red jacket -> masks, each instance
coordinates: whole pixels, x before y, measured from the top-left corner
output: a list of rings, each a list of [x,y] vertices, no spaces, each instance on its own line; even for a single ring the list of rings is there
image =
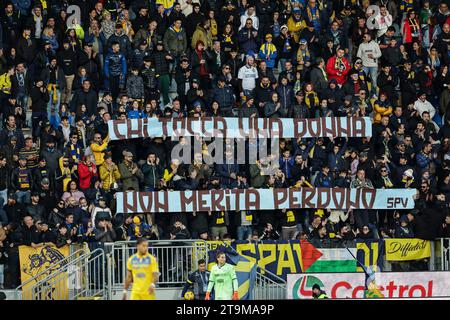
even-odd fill
[[[412,41],[412,36],[410,24],[408,19],[405,19],[402,30],[403,34],[403,42],[406,43],[411,43]],[[421,41],[422,35],[421,30],[420,27],[418,30],[419,34],[419,38]],[[416,22],[419,27],[420,25],[417,19],[415,19]]]
[[[350,70],[350,66],[347,59],[344,57],[341,59],[345,68],[342,71],[336,68],[335,67],[336,59],[336,55],[330,58],[329,57],[326,67],[326,71],[328,75],[328,81],[335,79],[339,85],[343,85],[346,81],[347,79],[347,75]],[[341,75],[336,74],[340,71]]]
[[[89,166],[86,165],[84,161],[79,163],[78,167],[79,185],[80,189],[86,189],[90,187],[91,186],[91,182],[93,177],[97,176],[96,165],[92,163],[91,166],[93,171],[89,171]]]

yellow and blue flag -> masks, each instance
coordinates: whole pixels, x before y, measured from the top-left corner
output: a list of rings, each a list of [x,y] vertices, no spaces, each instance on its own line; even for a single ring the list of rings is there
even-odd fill
[[[214,250],[208,250],[208,261],[210,261],[208,265],[208,271],[216,264],[216,254],[219,252],[224,252],[226,256],[226,262],[230,264],[235,266],[235,270],[239,287],[238,292],[239,300],[252,300],[252,293],[256,279],[257,269],[256,263],[252,262],[247,258],[239,254],[234,248],[230,246],[220,245]]]

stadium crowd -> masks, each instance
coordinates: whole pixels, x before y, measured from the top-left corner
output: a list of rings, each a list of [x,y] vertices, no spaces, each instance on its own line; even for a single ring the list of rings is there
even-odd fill
[[[19,283],[18,245],[57,246],[79,242],[107,242],[145,237],[152,239],[305,239],[331,241],[393,237],[421,237],[427,239],[450,236],[450,13],[447,1],[379,0],[218,0],[99,0],[11,0],[0,7],[0,103],[2,116],[0,137],[0,286],[16,287]],[[352,138],[282,139],[279,144],[280,158],[273,175],[262,174],[272,155],[246,165],[230,164],[202,164],[202,154],[195,154],[191,164],[171,159],[171,150],[178,142],[168,137],[109,141],[107,122],[112,119],[203,117],[204,116],[283,118],[303,118],[368,116],[373,120],[372,137]],[[415,210],[291,210],[251,212],[195,212],[124,215],[116,213],[115,193],[123,191],[187,190],[225,188],[276,188],[295,187],[389,188],[416,188]],[[72,4],[79,7],[78,18],[67,8]],[[227,149],[224,157],[232,157],[231,150]]]

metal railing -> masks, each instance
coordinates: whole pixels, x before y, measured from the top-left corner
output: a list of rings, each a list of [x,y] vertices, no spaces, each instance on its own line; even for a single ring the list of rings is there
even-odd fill
[[[105,281],[105,255],[103,249],[99,248],[93,251],[83,254],[75,259],[64,265],[59,268],[34,284],[30,287],[31,295],[31,300],[67,300],[90,299],[96,298],[101,299],[105,298],[107,289],[107,285]]]
[[[439,250],[435,250],[441,254],[437,257],[436,255],[436,260],[440,260],[440,270],[442,271],[446,271],[450,270],[450,238],[441,238],[438,244],[437,240],[435,245],[439,244],[440,246]]]
[[[258,267],[255,281],[254,286],[252,292],[252,300],[279,300],[286,299],[286,292],[287,288],[286,281],[274,274],[269,271],[262,268]],[[264,275],[260,272],[264,270]]]
[[[38,273],[23,283],[14,290],[14,294],[15,300],[24,299],[31,299],[28,295],[28,288],[34,284],[39,282],[42,279],[51,274],[60,268],[70,264],[84,254],[89,252],[85,249],[79,249],[72,253],[68,256],[61,260],[51,265],[47,268]]]
[[[158,240],[154,241],[149,241],[149,253],[156,257],[159,265],[160,275],[157,286],[160,287],[179,287],[184,284],[190,272],[197,268],[197,260],[202,259],[208,261],[207,246],[203,240],[169,240],[171,241]],[[124,283],[126,276],[126,264],[130,256],[136,253],[136,241],[128,241],[126,242],[118,242],[105,244],[105,250],[107,262],[108,298],[111,299],[117,291],[123,290]]]

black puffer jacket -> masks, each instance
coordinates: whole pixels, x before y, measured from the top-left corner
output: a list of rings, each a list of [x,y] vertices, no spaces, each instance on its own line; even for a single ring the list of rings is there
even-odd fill
[[[169,67],[167,59],[166,61],[166,56],[169,55],[165,50],[160,50],[162,51],[154,51],[152,55],[152,59],[154,63],[156,74],[160,76],[169,74]]]
[[[45,92],[41,91],[41,88],[35,87],[33,87],[31,91],[31,95],[30,96],[32,100],[32,112],[35,113],[39,113],[46,112],[47,108],[47,104],[49,101],[49,95],[45,88]]]

